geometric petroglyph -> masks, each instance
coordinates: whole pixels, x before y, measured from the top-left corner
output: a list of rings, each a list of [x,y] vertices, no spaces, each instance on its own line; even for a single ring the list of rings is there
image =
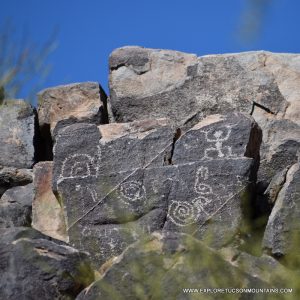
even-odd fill
[[[209,174],[208,172],[208,168],[206,167],[200,166],[202,167],[199,167],[196,173],[196,178],[194,188],[195,192],[201,194],[201,195],[210,194],[212,193],[212,189],[211,186],[205,183],[203,183],[203,181],[208,179]]]
[[[63,162],[59,178],[60,180],[68,178],[85,178],[91,176],[96,176],[98,175],[98,171],[97,167],[94,166],[94,160],[90,155],[86,154],[73,154],[65,159]]]
[[[130,181],[122,183],[118,189],[119,199],[128,204],[136,203],[137,202],[145,199],[146,195],[146,193],[145,188],[141,182],[135,181]]]
[[[232,148],[229,146],[223,146],[223,142],[227,141],[229,139],[231,132],[231,126],[226,125],[226,126],[221,129],[215,130],[217,129],[213,129],[206,131],[202,131],[205,135],[206,141],[210,143],[214,143],[214,146],[205,149],[204,154],[204,159],[212,159],[217,157],[222,158],[226,157],[228,158],[235,157],[235,156],[232,152]]]
[[[194,186],[195,192],[200,195],[191,201],[177,201],[171,200],[168,211],[168,217],[172,222],[178,226],[186,226],[195,223],[199,220],[201,213],[203,213],[207,216],[209,215],[206,210],[207,206],[211,203],[214,196],[212,188],[209,184],[202,182],[209,179],[209,171],[207,167],[200,166],[197,171]]]

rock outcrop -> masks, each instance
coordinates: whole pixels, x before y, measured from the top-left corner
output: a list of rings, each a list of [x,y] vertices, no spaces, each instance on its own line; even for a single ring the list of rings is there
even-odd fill
[[[207,115],[218,113],[225,113],[235,110],[254,115],[255,119],[263,130],[263,145],[261,153],[262,162],[259,174],[259,179],[263,185],[267,185],[273,176],[283,168],[297,161],[297,152],[300,146],[300,108],[299,101],[300,93],[299,89],[300,77],[300,54],[276,54],[262,51],[197,57],[193,55],[172,51],[134,47],[126,47],[115,50],[110,57],[110,98],[112,111],[117,122],[132,121],[139,119],[167,117],[175,121],[177,125],[189,127]]]
[[[109,99],[98,83],[90,82],[72,84],[50,88],[39,93],[38,111],[22,100],[5,100],[0,94],[0,299],[170,299],[219,298],[216,293],[204,293],[198,289],[239,288],[292,288],[296,300],[300,297],[298,275],[300,264],[299,248],[300,156],[300,54],[278,54],[261,51],[232,54],[198,56],[175,51],[129,47],[116,49],[110,56]],[[273,294],[252,294],[237,291],[241,299],[275,299]]]
[[[211,237],[216,247],[220,247],[232,240],[239,230],[243,218],[242,207],[250,200],[249,193],[250,184],[254,182],[254,174],[257,167],[261,133],[253,119],[242,114],[237,113],[224,116],[214,115],[205,119],[174,141],[175,132],[166,120],[144,121],[97,126],[86,124],[78,124],[67,127],[57,133],[54,155],[54,174],[53,183],[59,198],[64,203],[71,245],[90,252],[99,265],[114,256],[120,254],[126,247],[140,236],[158,230],[176,231],[190,233],[200,238]]]

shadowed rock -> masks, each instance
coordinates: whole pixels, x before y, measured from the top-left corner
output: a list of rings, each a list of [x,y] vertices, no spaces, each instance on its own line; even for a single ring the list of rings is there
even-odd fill
[[[0,242],[0,269],[1,273],[0,284],[0,298],[9,300],[22,299],[74,299],[79,292],[94,280],[94,274],[91,268],[88,255],[73,248],[64,243],[55,241],[33,229],[20,227],[7,230],[0,229],[1,233]]]
[[[278,256],[293,254],[298,254],[299,240],[299,232],[300,228],[299,221],[300,191],[300,172],[299,163],[297,163],[291,166],[286,175],[285,182],[278,194],[277,199],[270,215],[263,239],[263,248],[269,250],[273,255]]]
[[[203,289],[225,288],[234,286],[236,288],[267,288],[273,286],[260,276],[252,275],[248,270],[244,270],[226,261],[216,252],[190,236],[182,234],[165,232],[164,234],[155,233],[147,239],[136,243],[128,247],[124,253],[114,261],[104,274],[103,277],[81,292],[76,300],[117,299],[194,299],[195,296],[202,296],[205,294],[205,299],[216,299],[216,294],[207,292]],[[202,289],[203,292],[193,293],[185,292],[184,289]],[[257,299],[273,299],[262,295],[256,294]]]
[[[0,227],[6,227],[31,226],[32,214],[32,203],[34,195],[33,190],[33,184],[29,184],[25,186],[14,187],[6,191],[2,196],[0,200]]]

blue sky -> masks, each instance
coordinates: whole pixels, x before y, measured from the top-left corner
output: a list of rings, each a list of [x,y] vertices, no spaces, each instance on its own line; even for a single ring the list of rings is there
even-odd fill
[[[271,0],[259,11],[252,9],[249,0],[154,0],[148,1],[138,0],[9,0],[0,0],[1,5],[0,20],[9,19],[17,31],[25,29],[29,37],[34,43],[43,45],[56,27],[58,31],[56,36],[57,48],[48,56],[48,61],[52,66],[52,70],[41,88],[74,82],[91,81],[98,81],[108,92],[108,57],[113,49],[126,45],[137,45],[154,48],[164,48],[193,53],[200,55],[218,53],[237,52],[251,50],[267,50],[277,52],[300,52],[300,20],[299,16],[300,8],[300,0]],[[258,27],[257,35],[251,39],[241,39],[239,34],[243,28],[243,24],[250,18]],[[26,98],[26,93],[30,86],[23,88],[21,96]]]

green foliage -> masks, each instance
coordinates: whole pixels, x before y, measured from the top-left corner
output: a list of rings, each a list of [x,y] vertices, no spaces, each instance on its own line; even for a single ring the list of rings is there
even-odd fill
[[[31,41],[30,41],[26,33],[21,34],[15,31],[12,25],[8,22],[7,22],[0,26],[0,102],[5,98],[15,98],[20,97],[20,93],[25,88],[28,95],[27,101],[33,102],[36,93],[40,87],[41,84],[48,74],[50,70],[50,66],[47,62],[48,55],[53,51],[56,45],[54,41],[55,33],[41,46],[37,45]]]

